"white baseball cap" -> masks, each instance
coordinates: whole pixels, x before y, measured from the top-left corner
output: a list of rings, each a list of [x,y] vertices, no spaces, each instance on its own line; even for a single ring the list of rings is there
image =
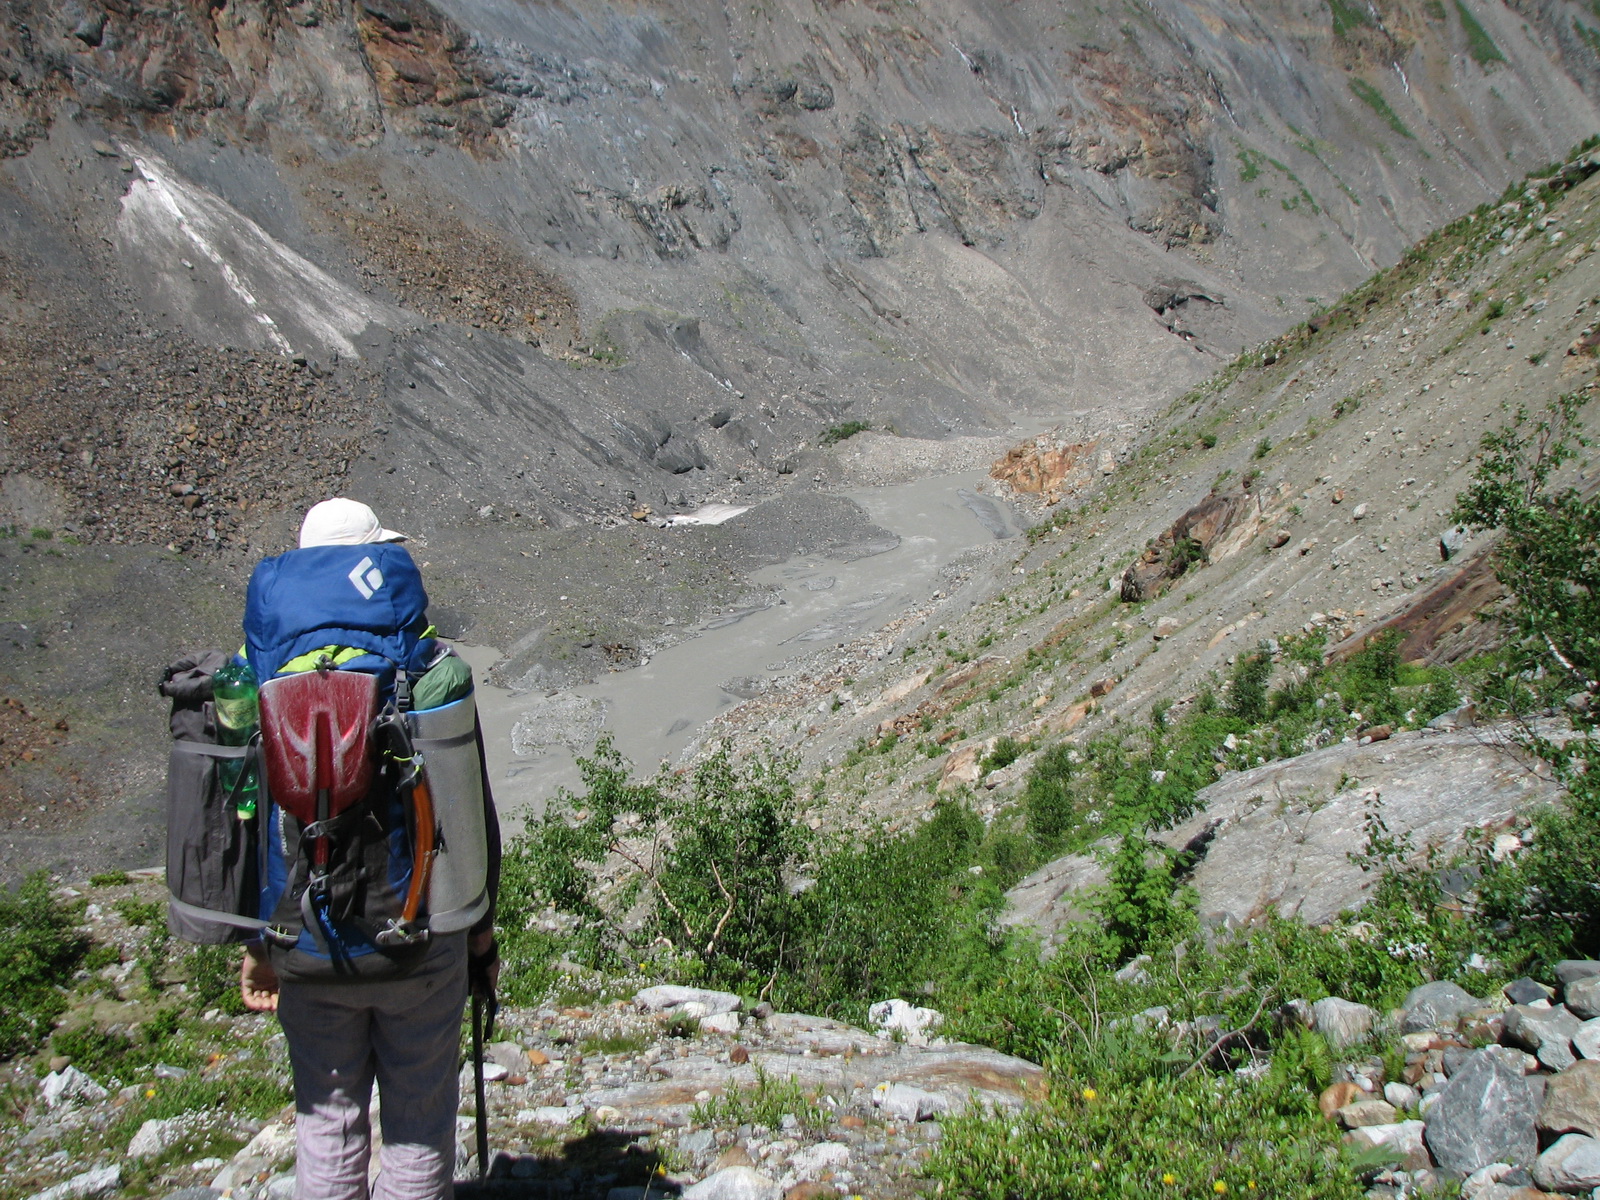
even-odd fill
[[[301,548],[332,545],[348,545],[406,540],[406,535],[383,527],[372,508],[358,501],[337,497],[316,504],[307,512],[300,529],[299,544]]]

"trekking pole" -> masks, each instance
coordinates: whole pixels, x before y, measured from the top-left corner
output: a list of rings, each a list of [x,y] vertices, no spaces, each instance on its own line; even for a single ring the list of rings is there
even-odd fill
[[[474,991],[472,998],[473,1051],[476,1111],[476,1145],[478,1160],[478,1175],[480,1179],[485,1178],[488,1170],[488,1136],[483,1052],[483,999]]]

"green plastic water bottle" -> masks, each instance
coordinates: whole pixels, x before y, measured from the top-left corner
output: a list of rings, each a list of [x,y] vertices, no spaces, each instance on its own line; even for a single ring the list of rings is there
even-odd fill
[[[213,697],[219,743],[228,746],[246,746],[256,734],[259,722],[257,680],[247,663],[229,662],[213,674]],[[256,815],[258,784],[256,767],[242,759],[222,759],[219,766],[219,777],[226,794],[234,797],[237,816],[246,821]]]

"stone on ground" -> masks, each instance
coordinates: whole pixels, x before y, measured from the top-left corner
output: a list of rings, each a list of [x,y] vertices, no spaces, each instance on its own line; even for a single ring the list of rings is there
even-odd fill
[[[1572,1039],[1579,1031],[1582,1022],[1564,1007],[1540,1008],[1518,1003],[1505,1013],[1504,1040],[1535,1055],[1543,1065],[1557,1071],[1562,1071],[1573,1065],[1577,1057],[1572,1048]]]
[[[659,985],[642,989],[634,998],[635,1005],[642,1011],[667,1013],[672,1016],[686,1016],[700,1018],[738,1010],[742,1005],[741,997],[730,993],[671,985]]]
[[[93,1169],[79,1174],[33,1195],[29,1200],[85,1200],[103,1195],[119,1187],[121,1183],[121,1167],[114,1165]]]
[[[1409,992],[1403,1005],[1402,1030],[1409,1033],[1452,1027],[1462,1016],[1483,1006],[1483,1002],[1455,984],[1448,981],[1437,981],[1416,987]]]
[[[1575,983],[1583,979],[1600,976],[1600,960],[1563,960],[1555,964],[1554,973],[1564,991]]]
[[[1333,1049],[1344,1049],[1367,1040],[1371,1035],[1377,1014],[1370,1007],[1335,997],[1327,997],[1312,1004],[1313,1029],[1321,1033]]]
[[[1538,1151],[1536,1127],[1537,1104],[1532,1089],[1519,1069],[1492,1047],[1473,1053],[1438,1093],[1439,1099],[1428,1111],[1426,1121],[1426,1142],[1439,1168],[1469,1174],[1493,1162],[1528,1163]]]
[[[682,1191],[682,1200],[781,1200],[781,1191],[774,1180],[750,1167],[732,1166],[717,1172]]]
[[[1564,996],[1566,1005],[1575,1015],[1584,1020],[1600,1018],[1600,974],[1579,978],[1566,987]]]
[[[1600,1063],[1585,1059],[1574,1064],[1571,1068],[1549,1078],[1537,1123],[1539,1130],[1551,1134],[1582,1133],[1592,1137],[1600,1137]]]
[[[1533,1168],[1533,1180],[1546,1191],[1585,1192],[1600,1186],[1600,1140],[1579,1133],[1569,1133],[1560,1138],[1539,1157]]]

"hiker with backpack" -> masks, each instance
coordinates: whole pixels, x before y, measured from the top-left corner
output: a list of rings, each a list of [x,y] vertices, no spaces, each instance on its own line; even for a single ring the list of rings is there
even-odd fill
[[[385,529],[367,505],[337,497],[307,511],[297,549],[259,563],[248,586],[242,659],[259,682],[259,731],[245,745],[179,732],[179,694],[204,692],[191,671],[172,675],[162,689],[174,698],[174,756],[169,781],[168,877],[173,931],[198,941],[246,940],[240,993],[248,1009],[277,1012],[290,1049],[297,1110],[297,1198],[307,1200],[367,1200],[370,1147],[368,1107],[374,1082],[379,1086],[383,1142],[373,1200],[437,1200],[452,1194],[458,1100],[457,1063],[462,1014],[469,993],[491,1002],[499,971],[493,927],[500,845],[467,666],[432,636],[420,574],[395,531]],[[213,685],[216,719],[205,728],[227,734],[233,691]]]

